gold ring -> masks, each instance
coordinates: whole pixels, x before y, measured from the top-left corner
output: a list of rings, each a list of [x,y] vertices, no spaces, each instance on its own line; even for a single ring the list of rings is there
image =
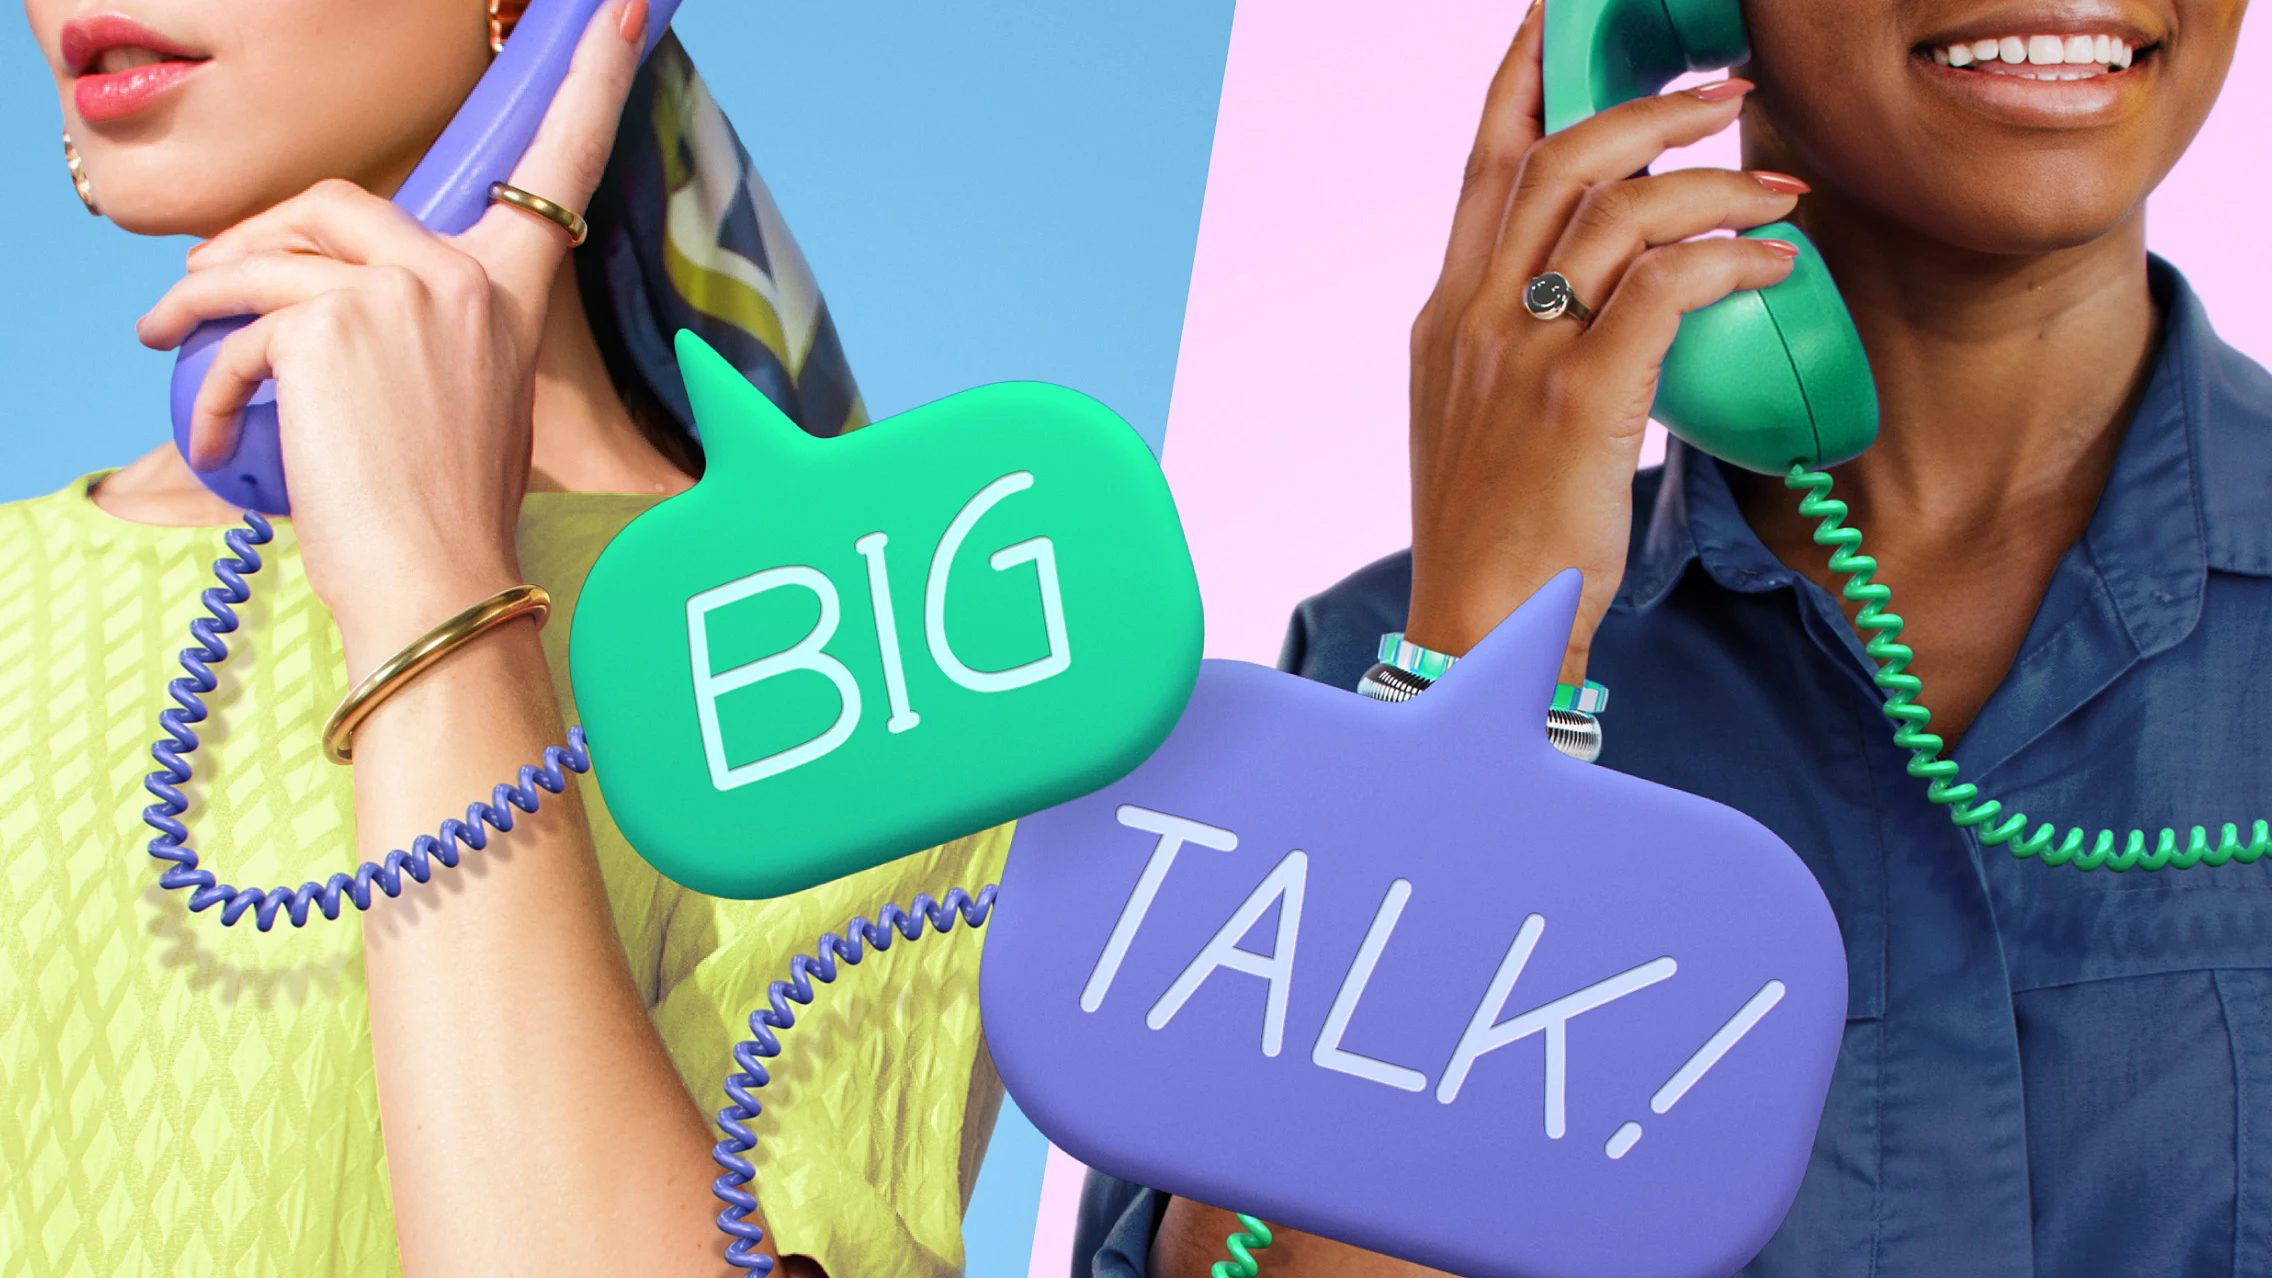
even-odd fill
[[[550,200],[504,182],[493,182],[488,190],[491,203],[503,203],[535,214],[557,225],[568,234],[571,248],[579,246],[588,238],[589,226],[584,217]]]
[[[336,707],[323,728],[323,749],[332,763],[351,764],[351,738],[357,728],[389,695],[453,652],[484,633],[524,615],[534,615],[541,626],[549,613],[549,594],[539,586],[523,584],[505,589],[436,626],[368,675]]]

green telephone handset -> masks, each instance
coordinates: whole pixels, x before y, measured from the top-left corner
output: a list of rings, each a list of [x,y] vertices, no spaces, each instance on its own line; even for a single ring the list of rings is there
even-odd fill
[[[2245,833],[2240,826],[2115,830],[2035,824],[1965,781],[1930,725],[1919,679],[1906,671],[1915,654],[1900,641],[1904,621],[1890,610],[1889,587],[1873,580],[1878,563],[1861,551],[1861,533],[1843,524],[1849,508],[1831,496],[1829,468],[1863,454],[1876,439],[1880,410],[1869,365],[1857,331],[1819,253],[1799,228],[1779,222],[1744,234],[1794,243],[1800,251],[1790,277],[1764,290],[1741,292],[1686,316],[1663,364],[1652,415],[1693,446],[1743,468],[1780,477],[1801,495],[1801,515],[1820,520],[1813,540],[1831,550],[1830,571],[1848,577],[1842,596],[1862,605],[1852,623],[1865,634],[1896,745],[1911,752],[1908,774],[1928,782],[1926,797],[1987,846],[2003,846],[2015,856],[2082,870],[2188,868],[2272,858],[2272,820],[2257,819]],[[1545,125],[1550,133],[1612,106],[1658,91],[1682,72],[1742,64],[1750,55],[1739,0],[1548,0],[1542,61]]]
[[[1678,438],[1750,471],[1781,475],[1797,462],[1816,470],[1850,460],[1870,447],[1878,429],[1878,400],[1861,339],[1818,252],[1799,228],[1781,222],[1746,232],[1751,237],[1783,239],[1801,250],[1788,279],[1765,290],[1742,292],[1686,316],[1663,365],[1653,415]],[[1546,128],[1556,132],[1601,110],[1658,91],[1682,72],[1740,64],[1750,53],[1738,0],[1553,0],[1546,6],[1543,63]]]

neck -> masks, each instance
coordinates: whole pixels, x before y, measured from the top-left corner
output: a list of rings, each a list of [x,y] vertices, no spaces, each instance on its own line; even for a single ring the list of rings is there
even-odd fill
[[[1876,581],[1895,589],[1908,623],[1902,635],[1915,652],[1908,671],[1933,690],[1933,732],[1957,741],[2006,676],[2059,564],[2088,527],[2154,360],[2160,320],[2149,291],[2141,215],[2082,245],[2032,254],[1985,254],[1930,241],[1827,192],[1810,198],[1802,220],[1831,268],[1867,348],[1881,402],[1878,444],[1839,471],[1839,488],[1879,565]],[[1845,585],[1783,484],[1771,476],[1746,476],[1737,490],[1747,518],[1773,554],[1834,594]]]
[[[530,487],[536,490],[627,492],[669,494],[683,491],[692,482],[647,441],[615,392],[594,338],[571,262],[564,262],[554,283],[535,372],[534,401],[534,444]]]
[[[2030,255],[1985,254],[1932,242],[1827,193],[1811,198],[1801,220],[1830,265],[1867,349],[1882,404],[1878,444],[1842,471],[1841,486],[1879,509],[1899,510],[1929,527],[2052,497],[2093,507],[2149,372],[2159,340],[2160,317],[2149,293],[2142,209],[2106,235],[2074,247]]]
[[[564,263],[553,288],[535,370],[531,490],[672,494],[692,483],[646,440],[615,393],[587,319],[571,263]],[[172,526],[220,526],[237,522],[240,512],[205,489],[169,442],[104,479],[92,495],[100,509],[130,522]]]

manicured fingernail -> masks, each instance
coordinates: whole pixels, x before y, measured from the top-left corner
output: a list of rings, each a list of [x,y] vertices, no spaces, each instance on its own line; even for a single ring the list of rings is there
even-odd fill
[[[624,6],[619,22],[619,32],[628,43],[639,43],[644,37],[649,14],[648,0],[629,0]]]
[[[1787,260],[1795,260],[1800,251],[1797,245],[1787,241],[1772,239],[1763,239],[1756,241]]]
[[[1802,180],[1787,174],[1764,170],[1751,171],[1751,176],[1768,190],[1781,194],[1802,195],[1811,192],[1811,186]]]
[[[1721,102],[1742,97],[1755,87],[1751,82],[1738,78],[1729,79],[1688,90],[1693,97],[1705,102]]]

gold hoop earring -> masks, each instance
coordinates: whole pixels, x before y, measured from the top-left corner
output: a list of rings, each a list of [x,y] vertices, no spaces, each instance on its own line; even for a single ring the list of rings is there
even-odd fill
[[[490,49],[494,55],[502,52],[505,41],[528,8],[528,0],[487,0],[487,8]]]
[[[90,215],[100,216],[91,181],[86,173],[81,157],[66,130],[63,136],[63,147],[68,170],[76,193]]]

